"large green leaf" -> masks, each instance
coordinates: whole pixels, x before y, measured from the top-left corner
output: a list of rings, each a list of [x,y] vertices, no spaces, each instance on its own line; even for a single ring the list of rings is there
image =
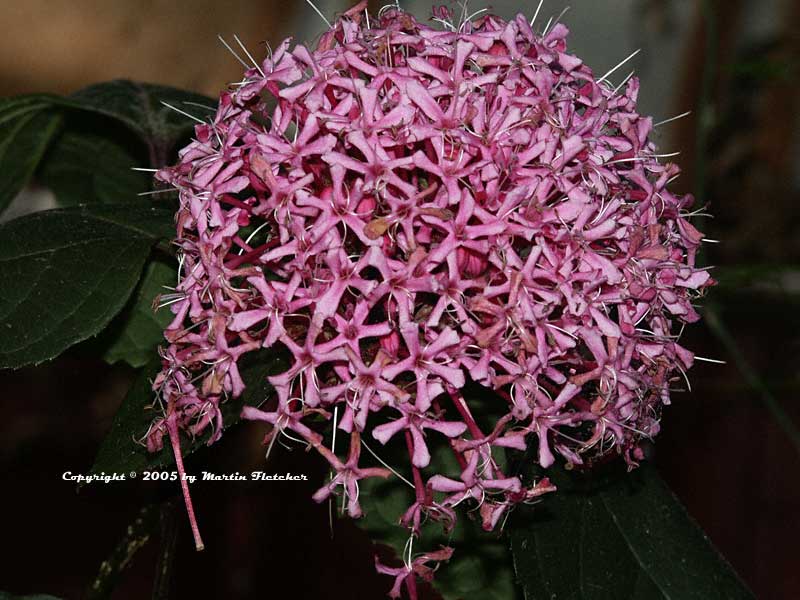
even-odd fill
[[[56,111],[44,110],[47,105],[38,99],[21,98],[17,101],[7,100],[0,105],[0,213],[4,210],[31,178],[52,138],[57,132],[61,123],[61,115]]]
[[[628,475],[619,465],[601,475],[569,473],[556,466],[549,475],[560,489],[534,507],[522,507],[509,522],[511,544],[517,576],[527,600],[655,600],[659,599],[702,600],[728,600],[749,599],[753,596],[691,518],[651,465],[645,465]]]
[[[88,587],[82,598],[86,600],[107,600],[113,597],[113,592],[124,574],[130,567],[139,551],[146,546],[151,539],[156,537],[161,519],[161,507],[155,503],[150,503],[143,506],[133,521],[128,525],[112,551],[101,563],[97,574]]]
[[[128,304],[107,329],[100,336],[107,345],[103,352],[103,359],[112,364],[118,361],[124,361],[135,367],[142,367],[155,356],[158,345],[164,342],[163,330],[174,317],[167,307],[156,311],[153,306],[154,299],[159,295],[166,292],[166,287],[175,285],[177,277],[177,264],[171,264],[162,259],[157,259],[148,264],[138,285]]]
[[[151,190],[152,175],[132,169],[148,164],[144,154],[144,144],[126,131],[111,132],[107,126],[103,134],[96,133],[97,125],[108,120],[94,115],[90,119],[68,115],[66,125],[62,134],[54,139],[35,177],[39,182],[54,192],[59,206],[69,206],[94,202],[107,203],[121,203],[137,200],[137,194]],[[140,199],[143,203],[149,200]]]
[[[149,189],[150,176],[131,171],[131,167],[144,166],[162,167],[170,162],[177,144],[190,136],[196,123],[189,115],[195,115],[198,120],[206,120],[216,105],[215,101],[199,94],[164,86],[120,80],[89,86],[68,97],[49,95],[28,95],[0,100],[0,213],[37,172],[42,180],[53,188],[61,205],[94,202],[127,202],[134,194]],[[62,136],[55,137],[64,121],[66,126]]]
[[[41,94],[32,94],[6,98],[0,98],[0,125],[6,124],[9,121],[17,120],[26,114],[39,111],[50,106],[59,101],[59,96]]]
[[[0,349],[0,368],[15,368],[52,359],[70,346],[100,332],[122,308],[136,285],[151,247],[159,238],[171,236],[173,216],[171,210],[154,208],[140,202],[126,205],[92,205],[38,212],[0,225],[0,330],[3,334],[3,343]]]
[[[166,467],[174,465],[174,458],[168,446],[160,452],[151,455],[137,440],[143,437],[155,415],[154,410],[149,410],[155,399],[151,386],[151,382],[160,369],[160,362],[154,361],[142,370],[130,389],[115,417],[109,432],[101,445],[90,473],[122,474]],[[260,406],[272,394],[272,388],[266,377],[284,371],[288,365],[287,357],[281,352],[274,349],[266,349],[245,354],[239,361],[240,373],[247,387],[239,398],[225,402],[221,406],[225,430],[240,421],[240,413],[243,405]],[[192,440],[182,437],[181,444],[184,457],[203,447],[208,442],[209,432]]]
[[[175,145],[189,134],[196,122],[174,109],[194,115],[200,120],[206,120],[216,105],[215,101],[202,95],[170,87],[124,80],[116,80],[89,86],[64,100],[65,105],[92,111],[119,120],[140,136],[150,148],[152,166],[163,166]]]
[[[131,232],[154,240],[163,239],[171,239],[175,236],[174,209],[171,205],[142,200],[138,200],[133,202],[110,205],[97,204],[93,205],[83,205],[50,211],[41,214],[51,213],[55,215],[77,215],[111,225],[120,227]]]

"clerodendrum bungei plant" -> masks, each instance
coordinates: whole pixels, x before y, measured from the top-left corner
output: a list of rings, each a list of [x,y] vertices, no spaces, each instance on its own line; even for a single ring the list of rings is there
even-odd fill
[[[691,303],[715,282],[695,260],[703,236],[690,222],[693,198],[668,191],[679,167],[663,160],[652,140],[653,120],[637,113],[637,78],[614,85],[567,51],[567,27],[558,23],[539,34],[522,14],[510,21],[484,14],[459,22],[447,8],[435,8],[431,27],[393,5],[369,16],[364,2],[340,16],[312,49],[287,40],[246,70],[243,80],[222,93],[212,119],[194,126],[194,136],[174,165],[157,170],[156,179],[179,193],[174,240],[179,263],[177,285],[158,299],[173,312],[160,350],[161,370],[151,383],[157,415],[140,440],[155,454],[169,441],[182,474],[181,436],[217,441],[224,432],[223,406],[246,393],[240,362],[269,348],[288,357],[284,369],[268,377],[275,398],[242,408],[241,417],[268,423],[267,448],[283,437],[318,452],[330,466],[330,476],[312,497],[319,503],[336,496],[351,518],[363,516],[359,487],[378,477],[412,490],[408,504],[394,516],[408,541],[398,567],[377,563],[377,570],[395,578],[389,596],[417,598],[417,578],[430,581],[438,564],[455,556],[451,546],[414,543],[428,527],[450,532],[457,520],[475,516],[485,531],[500,530],[514,506],[542,501],[559,507],[557,469],[583,470],[615,454],[633,468],[644,458],[641,442],[654,438],[673,383],[684,380],[695,357],[677,342],[684,325],[699,319]],[[537,593],[512,542],[519,580],[528,599]],[[197,548],[203,546],[185,479],[182,486]],[[505,451],[516,450],[516,463],[506,460]]]

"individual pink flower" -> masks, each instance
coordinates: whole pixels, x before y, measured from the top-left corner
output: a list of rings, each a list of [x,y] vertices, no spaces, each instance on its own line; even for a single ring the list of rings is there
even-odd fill
[[[416,578],[418,577],[424,581],[431,582],[436,567],[429,567],[428,562],[437,565],[441,562],[449,560],[453,553],[453,549],[448,547],[439,550],[422,554],[414,558],[409,562],[400,567],[389,567],[382,564],[376,557],[376,569],[379,573],[389,575],[395,578],[394,584],[389,593],[390,598],[400,598],[404,584],[410,596],[413,600],[417,598]]]

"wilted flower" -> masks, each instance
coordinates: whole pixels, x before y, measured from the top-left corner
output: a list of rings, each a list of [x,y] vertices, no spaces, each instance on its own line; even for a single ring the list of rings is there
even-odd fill
[[[196,139],[181,151],[179,163],[157,175],[180,191],[176,241],[182,258],[162,372],[155,383],[165,411],[147,439],[152,450],[161,446],[163,433],[196,435],[211,427],[213,443],[221,433],[220,403],[245,388],[236,365],[243,353],[282,344],[292,357],[288,371],[270,378],[278,399],[274,411],[246,408],[243,417],[272,423],[272,436],[287,435],[313,446],[330,464],[333,478],[313,496],[318,502],[343,489],[349,514],[359,517],[358,482],[365,477],[390,475],[386,469],[360,466],[362,439],[406,441],[410,462],[395,467],[412,475],[416,500],[402,519],[415,534],[426,515],[451,525],[458,504],[479,505],[484,527],[492,530],[510,507],[555,489],[546,478],[529,487],[497,465],[495,449],[537,447],[539,465],[549,467],[558,453],[573,465],[615,450],[635,465],[640,441],[657,434],[661,407],[669,403],[671,383],[693,365],[693,355],[676,343],[681,324],[698,319],[691,301],[714,281],[694,261],[702,236],[689,222],[691,196],[677,197],[666,188],[679,168],[660,162],[651,138],[652,120],[636,113],[638,82],[634,77],[618,90],[566,51],[567,28],[560,23],[538,36],[522,15],[508,22],[491,15],[453,25],[445,8],[437,11],[443,30],[421,24],[407,13],[391,8],[367,21],[363,3],[343,15],[312,50],[285,41],[230,91],[223,92],[213,122],[196,127]],[[480,430],[463,388],[468,378],[496,392],[498,420],[489,432]],[[412,573],[432,573],[424,563],[449,558],[450,550],[428,553],[399,569],[382,568],[415,596]],[[427,445],[445,442],[456,456],[461,472],[436,473]],[[343,460],[325,445],[321,431],[350,433],[350,456]]]

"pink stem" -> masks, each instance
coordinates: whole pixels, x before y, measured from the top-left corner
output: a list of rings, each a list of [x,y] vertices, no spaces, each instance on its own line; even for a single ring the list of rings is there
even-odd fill
[[[244,254],[236,256],[225,264],[225,267],[229,269],[234,269],[246,262],[247,262],[263,253],[267,250],[277,245],[280,240],[276,238]]]
[[[232,238],[232,242],[242,249],[248,251],[252,250],[252,247],[250,246],[243,240],[237,235]]]
[[[230,196],[231,195],[224,194],[219,201],[241,209],[248,213],[252,213],[253,207],[237,199]]]
[[[417,588],[416,579],[416,574],[412,571],[413,572],[406,577],[405,581],[409,595],[410,600],[418,600]]]
[[[466,424],[470,432],[474,439],[480,439],[485,437],[472,416],[462,397],[457,394],[454,389],[448,388],[447,393]]]
[[[412,464],[412,471],[417,502],[424,503],[425,499],[425,488],[419,469]],[[413,439],[409,430],[405,430],[405,438],[410,458],[413,460],[414,447]]]
[[[513,405],[513,400],[510,395],[509,393],[504,390],[495,390],[495,393],[504,399],[512,405]]]
[[[449,444],[454,456],[459,464],[461,469],[464,470],[467,465],[467,461],[463,454],[456,449],[454,445],[455,441],[450,438]],[[438,413],[442,413],[441,405],[440,407],[438,400],[434,399],[433,401],[433,405],[435,409]]]
[[[480,429],[472,416],[462,396],[457,395],[455,391],[451,388],[448,388],[447,392],[462,417],[467,424],[469,430],[474,439],[481,439],[486,437]],[[497,473],[502,476],[503,472],[499,467],[496,467]]]
[[[174,413],[166,419],[166,424],[172,447],[178,471],[183,494],[186,508],[197,551],[203,550],[204,546],[197,523],[193,507],[186,477],[183,463],[178,430]]]

